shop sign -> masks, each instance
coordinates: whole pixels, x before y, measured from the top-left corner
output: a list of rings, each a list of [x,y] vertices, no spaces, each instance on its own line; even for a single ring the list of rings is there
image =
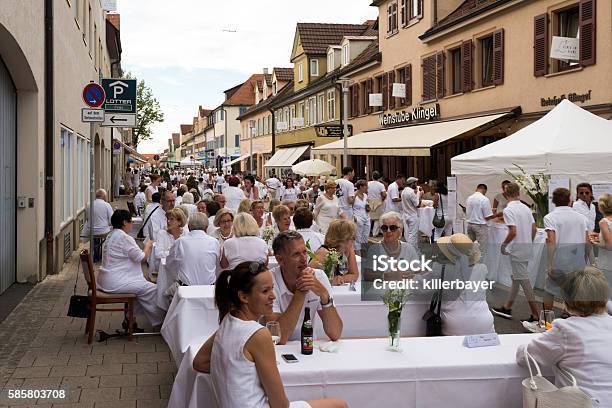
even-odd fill
[[[574,103],[580,102],[581,103],[591,100],[592,90],[589,90],[587,93],[580,94],[573,92],[567,94],[563,94],[559,96],[556,95],[551,97],[541,98],[541,106],[544,107],[555,106],[559,104],[562,100],[566,99]]]
[[[318,137],[335,137],[339,138],[343,137],[344,131],[343,127],[339,125],[332,126],[315,126],[316,132]],[[349,124],[348,127],[348,135],[352,137],[353,131],[353,126]]]
[[[379,122],[380,126],[398,125],[422,120],[432,120],[440,117],[440,107],[438,103],[428,108],[418,107],[409,112],[403,111],[393,114],[379,114]]]

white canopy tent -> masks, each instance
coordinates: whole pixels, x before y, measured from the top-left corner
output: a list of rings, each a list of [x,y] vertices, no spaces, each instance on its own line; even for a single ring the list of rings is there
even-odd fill
[[[612,182],[612,122],[591,113],[564,99],[560,104],[539,120],[503,139],[451,159],[451,172],[457,176],[458,195],[457,199],[459,203],[464,203],[466,198],[475,188],[478,183],[488,183],[491,197],[500,190],[501,180],[509,178],[503,170],[519,171],[513,164],[521,165],[527,173],[542,173],[550,175],[554,179],[569,179],[571,188],[581,182]]]
[[[187,157],[183,159],[182,159],[179,164],[184,167],[189,166],[198,166],[202,164],[201,162],[194,159],[192,160],[191,158]]]

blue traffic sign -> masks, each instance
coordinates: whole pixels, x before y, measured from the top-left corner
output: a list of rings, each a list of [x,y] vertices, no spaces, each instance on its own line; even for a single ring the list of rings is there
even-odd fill
[[[98,84],[93,82],[88,84],[84,87],[82,95],[85,103],[89,106],[93,108],[97,108],[101,106],[105,100],[105,92],[103,88]]]

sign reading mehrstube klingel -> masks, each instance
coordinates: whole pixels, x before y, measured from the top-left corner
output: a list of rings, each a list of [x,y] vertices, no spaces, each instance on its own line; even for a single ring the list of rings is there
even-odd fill
[[[379,122],[380,126],[395,125],[410,122],[421,120],[431,120],[440,116],[440,109],[439,104],[435,104],[435,105],[427,108],[421,107],[416,107],[410,112],[403,111],[393,114],[383,114],[379,115]]]
[[[119,127],[123,128],[136,126],[136,117],[137,109],[136,94],[137,82],[135,79],[111,78],[103,78],[101,83],[106,95],[104,104],[105,116],[105,120],[102,126],[113,127]]]

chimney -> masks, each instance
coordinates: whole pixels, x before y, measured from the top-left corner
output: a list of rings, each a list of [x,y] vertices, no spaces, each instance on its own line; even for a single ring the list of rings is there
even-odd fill
[[[120,30],[120,14],[118,13],[110,13],[108,14],[107,15],[107,19],[119,32]]]
[[[263,70],[263,74],[266,75],[268,75],[269,71],[268,73],[268,68],[264,68]]]

